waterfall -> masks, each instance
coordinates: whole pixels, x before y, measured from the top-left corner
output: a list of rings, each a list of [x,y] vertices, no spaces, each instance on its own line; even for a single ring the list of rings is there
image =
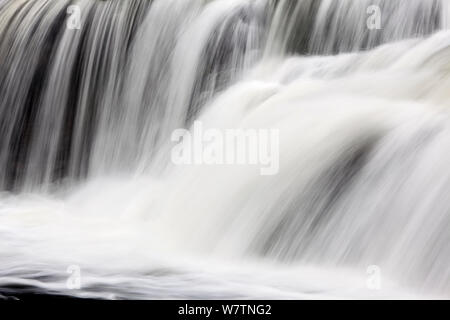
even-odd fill
[[[0,295],[14,295],[20,285],[22,291],[100,298],[271,298],[449,297],[450,293],[450,206],[447,202],[450,180],[447,164],[450,159],[450,103],[448,97],[450,52],[449,3],[445,0],[0,0]],[[175,129],[194,133],[199,122],[205,130],[274,130],[278,131],[279,172],[265,177],[255,165],[175,165],[171,159]],[[382,271],[383,289],[366,288],[366,269],[372,265]],[[67,287],[67,271],[77,267],[81,273],[81,288]]]

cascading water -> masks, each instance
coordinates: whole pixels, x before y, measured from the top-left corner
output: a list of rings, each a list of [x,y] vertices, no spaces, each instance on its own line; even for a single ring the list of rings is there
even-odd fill
[[[103,298],[285,298],[450,297],[450,174],[446,168],[450,159],[450,121],[449,117],[450,59],[449,2],[445,0],[108,0],[0,0],[0,261],[0,295],[29,292]],[[207,128],[232,129],[277,129],[279,133],[279,174],[263,177],[255,166],[175,166],[170,159],[171,135],[176,128],[190,128],[197,119]],[[383,286],[374,291],[366,286],[368,266],[378,266]],[[367,28],[368,10],[372,5],[381,10],[381,28]],[[74,266],[80,270],[81,288],[67,286],[68,273]],[[77,28],[69,28],[74,7],[80,14]]]

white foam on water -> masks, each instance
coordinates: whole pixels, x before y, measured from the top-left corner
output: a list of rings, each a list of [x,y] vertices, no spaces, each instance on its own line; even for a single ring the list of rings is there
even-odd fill
[[[23,118],[30,105],[26,97],[37,83],[26,74],[41,67],[38,45],[46,42],[58,16],[68,3],[46,0],[35,1],[27,12],[16,0],[0,2],[0,21],[11,21],[19,30],[12,35],[2,32],[7,27],[0,22],[0,56],[5,55],[11,64],[0,79],[2,130],[0,161],[2,185],[21,180],[23,185],[0,195],[0,289],[14,296],[14,286],[43,293],[102,298],[164,298],[325,299],[448,298],[450,293],[450,218],[448,205],[450,145],[449,92],[450,35],[444,22],[435,27],[434,14],[449,11],[438,2],[382,4],[390,15],[406,22],[387,25],[382,38],[353,33],[365,18],[365,1],[351,2],[322,1],[316,10],[318,20],[307,30],[298,28],[296,18],[312,5],[310,1],[299,1],[289,17],[290,5],[286,0],[277,6],[267,1],[155,1],[151,6],[141,1],[99,3],[83,0],[78,2],[84,12],[85,33],[62,30],[56,39],[39,97],[32,106],[38,109],[30,140],[16,133]],[[170,160],[170,132],[180,127],[190,128],[194,118],[210,129],[279,129],[279,174],[261,177],[258,167],[250,165],[195,165],[175,166]],[[342,34],[323,35],[327,16],[337,26],[349,9],[351,14]],[[81,289],[70,290],[67,285],[69,266],[81,268]],[[379,266],[382,284],[378,291],[368,287],[368,266]],[[300,46],[289,36],[310,32],[312,39],[309,45]],[[12,147],[18,138],[30,145],[25,158]],[[419,22],[413,19],[414,13],[426,8]],[[59,172],[63,172],[64,183],[56,183]],[[24,17],[19,21],[12,17],[17,12]],[[70,110],[75,110],[70,122]]]

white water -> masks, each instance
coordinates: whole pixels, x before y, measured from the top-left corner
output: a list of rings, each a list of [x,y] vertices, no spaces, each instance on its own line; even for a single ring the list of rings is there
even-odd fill
[[[448,197],[450,178],[447,168],[450,158],[449,86],[450,32],[446,30],[446,2],[377,1],[390,19],[376,36],[365,29],[366,1],[290,1],[225,0],[117,1],[78,1],[84,14],[81,31],[52,25],[69,2],[50,0],[24,1],[0,1],[0,38],[1,75],[1,178],[5,191],[0,197],[0,292],[11,294],[30,291],[105,298],[448,298],[450,294],[450,219]],[[280,172],[274,176],[261,176],[255,166],[173,166],[167,156],[172,130],[189,125],[195,117],[211,128],[270,128],[280,130]],[[68,290],[66,269],[73,264],[81,267],[81,289]],[[382,283],[381,291],[367,288],[367,266],[380,266]],[[43,76],[43,89],[30,96],[37,83],[31,78],[44,60],[50,61]],[[48,60],[39,57],[51,29],[59,30]],[[327,24],[337,26],[346,21],[345,29],[324,35]],[[35,120],[20,118],[30,106],[37,110]],[[308,9],[318,16],[312,26],[304,21]],[[18,128],[34,125],[28,141]],[[28,146],[26,155],[13,149],[17,142]],[[312,38],[306,45],[298,44],[305,33]]]

